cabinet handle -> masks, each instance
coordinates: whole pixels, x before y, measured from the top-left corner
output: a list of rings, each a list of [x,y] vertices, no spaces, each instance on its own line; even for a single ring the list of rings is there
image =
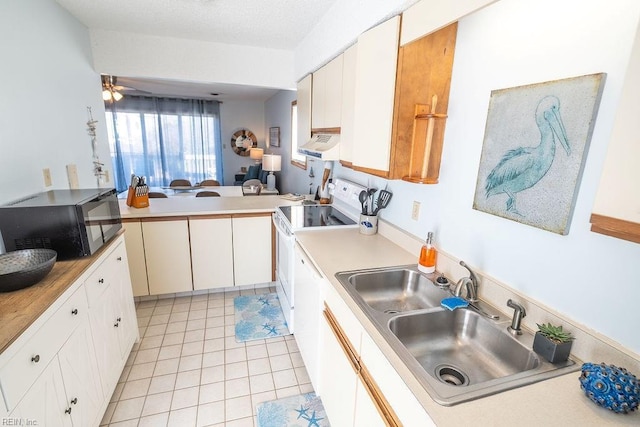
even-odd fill
[[[98,283],[103,284],[104,283],[104,279],[102,278],[101,277],[98,281]]]
[[[117,320],[118,324],[119,323],[122,321],[121,317],[118,317]]]
[[[74,309],[71,311],[72,315],[77,315],[78,313],[78,309]]]
[[[122,257],[120,255],[118,258],[117,256],[117,261],[122,261]]]
[[[119,327],[119,322],[118,322],[114,324],[114,327]]]
[[[77,397],[73,399],[70,402],[71,404],[76,405],[78,401]]]
[[[65,413],[67,414],[71,414],[72,410],[72,408],[70,407],[66,409],[65,408]]]
[[[31,360],[34,363],[38,363],[40,360],[40,356],[38,355],[36,355],[32,357]]]

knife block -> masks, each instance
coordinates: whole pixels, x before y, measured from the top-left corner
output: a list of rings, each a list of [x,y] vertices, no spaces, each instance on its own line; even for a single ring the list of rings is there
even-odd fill
[[[129,186],[127,197],[127,205],[136,208],[144,208],[149,206],[148,186],[144,185],[144,186],[133,187]]]

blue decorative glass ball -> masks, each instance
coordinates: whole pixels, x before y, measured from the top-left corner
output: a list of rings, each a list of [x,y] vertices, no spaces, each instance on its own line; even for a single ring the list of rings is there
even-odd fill
[[[618,413],[626,413],[631,412],[638,408],[640,397],[640,383],[636,377],[624,368],[620,368],[614,365],[583,363],[580,379],[581,388],[592,401],[601,406]]]

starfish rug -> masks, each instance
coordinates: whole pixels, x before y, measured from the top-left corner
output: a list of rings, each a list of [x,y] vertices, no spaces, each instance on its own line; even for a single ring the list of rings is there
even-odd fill
[[[316,396],[314,392],[298,395],[261,403],[257,405],[257,427],[329,427],[330,425],[320,398]]]
[[[235,323],[235,334],[237,342],[241,342],[276,337],[290,334],[288,327],[281,308],[277,293],[268,293],[260,295],[248,295],[238,296],[234,298]]]

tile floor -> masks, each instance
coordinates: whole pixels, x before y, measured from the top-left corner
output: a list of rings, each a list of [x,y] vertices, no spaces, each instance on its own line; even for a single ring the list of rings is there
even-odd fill
[[[136,302],[141,341],[135,344],[100,426],[118,427],[211,426],[255,426],[255,408],[258,403],[307,392],[313,390],[293,335],[241,343],[235,341],[233,299],[236,295],[272,292],[275,288],[260,288]]]

